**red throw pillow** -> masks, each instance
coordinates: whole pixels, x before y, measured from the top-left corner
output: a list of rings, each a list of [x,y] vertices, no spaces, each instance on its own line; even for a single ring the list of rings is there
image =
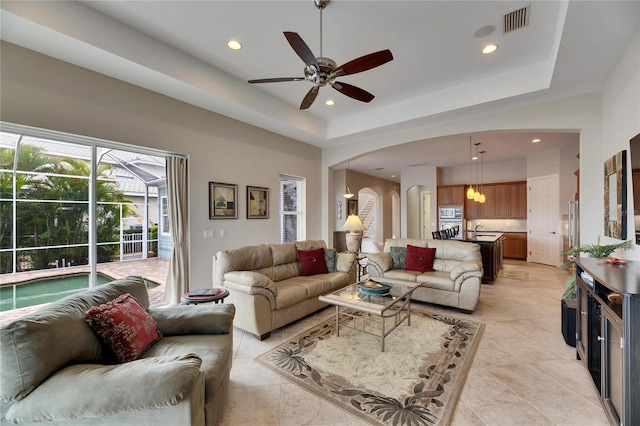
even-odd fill
[[[306,276],[320,274],[324,274],[328,273],[328,272],[324,258],[324,251],[323,247],[318,249],[305,251],[301,250],[298,250],[298,255],[300,260],[302,271],[301,275]]]
[[[433,266],[435,256],[436,248],[427,248],[407,245],[407,256],[404,270],[408,270],[422,272],[429,272],[434,271]]]
[[[163,336],[157,329],[157,325],[155,321],[144,309],[131,294],[126,293],[102,305],[92,307],[84,315],[84,319],[107,347],[113,352],[119,362],[128,362],[136,359]]]

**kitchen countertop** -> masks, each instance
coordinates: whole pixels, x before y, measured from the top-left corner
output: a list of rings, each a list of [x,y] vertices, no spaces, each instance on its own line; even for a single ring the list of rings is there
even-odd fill
[[[493,243],[503,237],[504,234],[500,232],[496,232],[480,231],[477,233],[477,237],[473,237],[474,231],[468,231],[461,237],[462,241],[471,242],[480,242]]]

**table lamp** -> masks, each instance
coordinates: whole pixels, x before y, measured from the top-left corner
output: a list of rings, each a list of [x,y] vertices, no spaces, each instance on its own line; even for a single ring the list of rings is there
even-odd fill
[[[359,245],[359,235],[354,231],[364,231],[364,227],[360,219],[357,214],[352,214],[348,216],[348,217],[344,225],[340,229],[340,231],[350,231],[346,235],[346,245],[348,253],[358,253]]]

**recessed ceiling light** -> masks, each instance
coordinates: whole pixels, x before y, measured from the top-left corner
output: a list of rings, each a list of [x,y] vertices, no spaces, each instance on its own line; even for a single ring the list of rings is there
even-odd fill
[[[480,28],[475,32],[475,37],[480,38],[485,37],[491,34],[495,31],[496,27],[495,25],[487,25]]]
[[[396,178],[396,175],[391,175],[391,178]]]
[[[486,45],[482,50],[482,53],[485,54],[489,54],[494,52],[498,49],[498,45],[496,44],[488,44],[490,45]]]
[[[228,48],[229,48],[233,50],[239,50],[242,48],[242,44],[239,41],[235,40],[229,40],[227,44]]]
[[[541,139],[540,138],[536,138],[531,141],[532,143],[536,143],[541,142]]]
[[[328,106],[330,106],[334,105],[335,102],[332,100],[330,99],[325,102],[325,104]]]

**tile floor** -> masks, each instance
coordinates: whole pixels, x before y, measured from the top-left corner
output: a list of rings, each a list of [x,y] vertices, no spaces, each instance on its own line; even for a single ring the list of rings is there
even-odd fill
[[[568,272],[557,268],[519,261],[506,261],[505,270],[529,272],[530,281],[505,278],[499,278],[492,284],[482,286],[480,302],[472,317],[485,323],[486,327],[453,418],[452,425],[566,425],[595,426],[608,424],[587,371],[575,357],[575,349],[565,344],[560,329],[560,299]],[[239,329],[234,329],[235,351],[227,409],[222,420],[222,426],[267,425],[279,426],[296,425],[363,425],[362,421],[283,379],[254,362],[254,358],[286,339],[333,315],[333,308],[328,308],[274,332],[270,338],[262,342]],[[168,263],[156,260],[111,264],[115,278],[133,273],[154,276],[153,281],[164,283]],[[163,290],[162,286],[149,293],[153,303],[161,303]],[[0,313],[0,324],[26,312]],[[461,315],[455,310],[422,304],[430,309]]]
[[[575,355],[575,349],[566,345],[562,337],[560,322],[560,300],[568,272],[557,268],[518,261],[506,261],[505,270],[526,271],[531,276],[529,281],[499,278],[493,284],[482,286],[480,302],[472,317],[485,323],[486,327],[453,418],[452,425],[573,425],[586,426],[609,425],[587,372]],[[333,308],[329,308],[274,332],[270,338],[262,342],[236,328],[234,335],[235,356],[231,376],[228,407],[222,420],[222,426],[259,425],[285,426],[290,425],[364,425],[359,419],[283,379],[254,362],[254,358],[288,338],[333,314]],[[454,310],[422,304],[432,309],[462,315]]]

